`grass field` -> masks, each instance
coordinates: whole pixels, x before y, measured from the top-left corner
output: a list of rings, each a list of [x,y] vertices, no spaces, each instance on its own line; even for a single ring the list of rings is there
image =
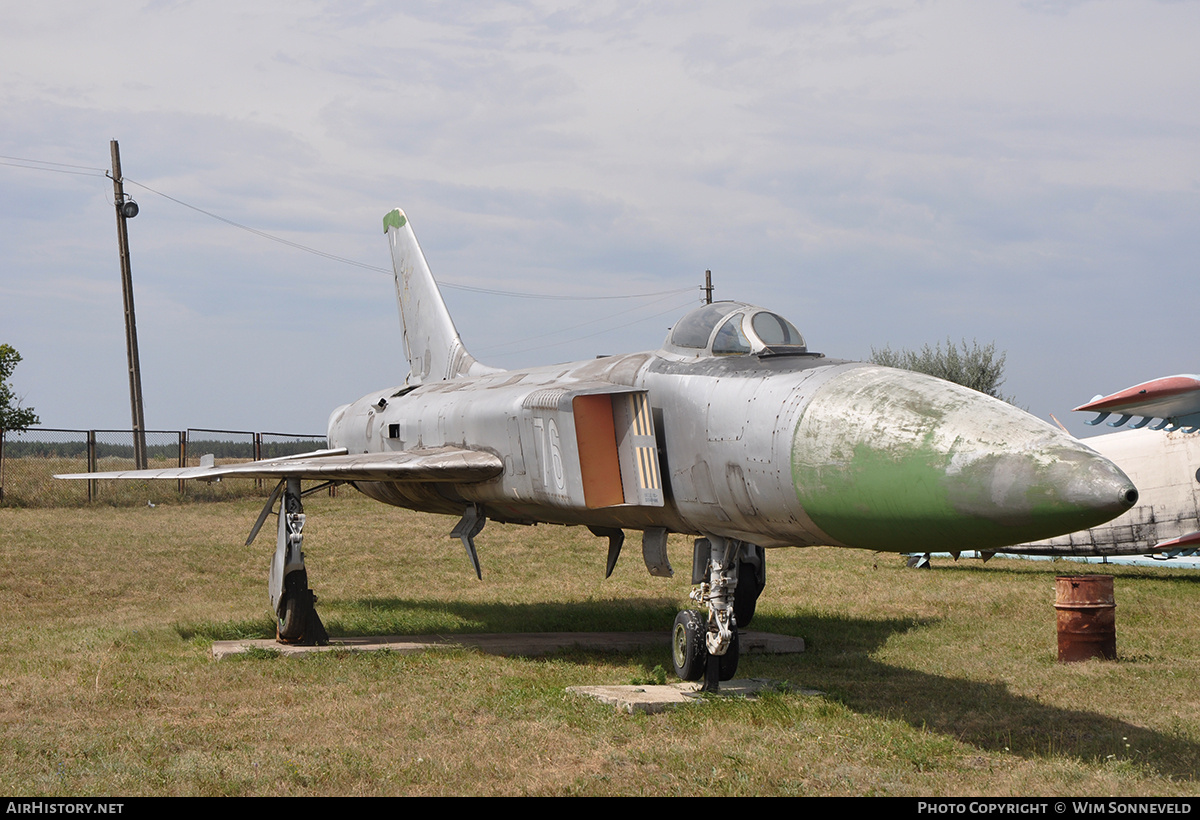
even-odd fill
[[[739,675],[787,681],[823,695],[774,694],[756,701],[716,699],[657,715],[626,715],[565,692],[573,684],[628,683],[670,663],[664,653],[617,655],[573,651],[542,659],[498,658],[458,649],[410,655],[330,653],[286,660],[271,652],[216,663],[208,652],[213,639],[273,634],[264,580],[274,540],[270,524],[253,547],[241,547],[262,500],[127,508],[0,509],[0,793],[12,795],[394,795],[482,794],[821,795],[1197,795],[1200,786],[1200,572],[1115,566],[1119,662],[1056,663],[1053,578],[1083,571],[1082,565],[1003,561],[941,564],[931,571],[906,570],[897,556],[821,548],[769,552],[768,584],[752,628],[804,636],[810,649],[801,656],[744,656]],[[476,581],[448,519],[416,515],[348,494],[306,500],[306,554],[321,613],[331,634],[668,629],[688,590],[689,541],[672,538],[673,580],[647,575],[634,533],[612,579],[602,578],[607,542],[577,528],[488,526],[477,539],[485,580]]]
[[[88,483],[94,484],[93,504],[123,507],[178,502],[184,498],[190,501],[220,501],[256,496],[264,498],[270,494],[274,482],[262,482],[246,478],[231,478],[213,482],[193,481],[185,482],[182,494],[176,481],[128,480],[62,481],[53,479],[54,474],[84,473],[89,471],[87,457],[31,457],[15,458],[7,456],[3,465],[3,493],[0,506],[39,508],[84,506],[88,504]],[[132,459],[107,458],[98,460],[96,471],[133,470],[136,465]],[[177,468],[178,460],[172,459],[149,459],[147,469]],[[247,459],[222,459],[216,463],[227,463]],[[190,466],[199,466],[197,457]]]

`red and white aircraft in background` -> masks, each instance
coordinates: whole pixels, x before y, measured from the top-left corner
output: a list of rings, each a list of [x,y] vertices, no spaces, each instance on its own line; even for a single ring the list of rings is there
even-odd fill
[[[1110,459],[1130,477],[1139,491],[1138,504],[1114,519],[1099,526],[1035,542],[969,554],[988,559],[997,554],[1038,557],[1093,558],[1144,556],[1163,560],[1200,555],[1200,434],[1200,376],[1185,374],[1155,379],[1106,396],[1097,396],[1074,410],[1099,413],[1086,424],[1097,425],[1116,415],[1106,426],[1130,428],[1081,440],[1086,445]],[[929,556],[910,556],[909,566],[927,566]]]

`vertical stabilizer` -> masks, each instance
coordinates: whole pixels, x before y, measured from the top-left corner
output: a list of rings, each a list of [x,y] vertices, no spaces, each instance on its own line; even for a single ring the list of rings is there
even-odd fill
[[[403,327],[404,342],[411,370],[407,383],[411,385],[499,371],[477,362],[465,349],[405,214],[398,207],[384,217],[383,224],[391,249],[398,306]]]

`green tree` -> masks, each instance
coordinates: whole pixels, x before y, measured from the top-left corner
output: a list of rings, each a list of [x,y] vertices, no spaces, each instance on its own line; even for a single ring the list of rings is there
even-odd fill
[[[20,400],[13,394],[8,382],[16,366],[22,359],[18,351],[6,344],[0,344],[0,431],[21,431],[32,425],[41,423],[32,408],[22,408]]]
[[[871,361],[876,364],[924,373],[956,383],[1014,404],[1014,397],[1002,395],[999,390],[1004,380],[1003,373],[1006,357],[1004,352],[997,354],[994,342],[982,347],[975,339],[969,346],[964,339],[958,347],[947,337],[945,349],[939,341],[932,349],[927,343],[920,351],[904,349],[894,350],[889,346],[879,349],[872,347]]]

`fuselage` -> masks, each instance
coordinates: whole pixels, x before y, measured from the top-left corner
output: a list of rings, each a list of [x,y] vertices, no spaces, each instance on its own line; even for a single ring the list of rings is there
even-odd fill
[[[992,548],[1094,526],[1129,509],[1137,494],[1121,470],[1088,448],[1017,408],[957,385],[907,371],[804,355],[688,356],[665,350],[452,379],[377,391],[333,412],[328,444],[356,453],[452,446],[491,452],[505,461],[504,474],[489,481],[459,484],[356,482],[357,489],[382,502],[430,512],[460,515],[466,503],[481,504],[494,521],[541,522],[718,535],[770,546],[836,545],[898,552]]]

